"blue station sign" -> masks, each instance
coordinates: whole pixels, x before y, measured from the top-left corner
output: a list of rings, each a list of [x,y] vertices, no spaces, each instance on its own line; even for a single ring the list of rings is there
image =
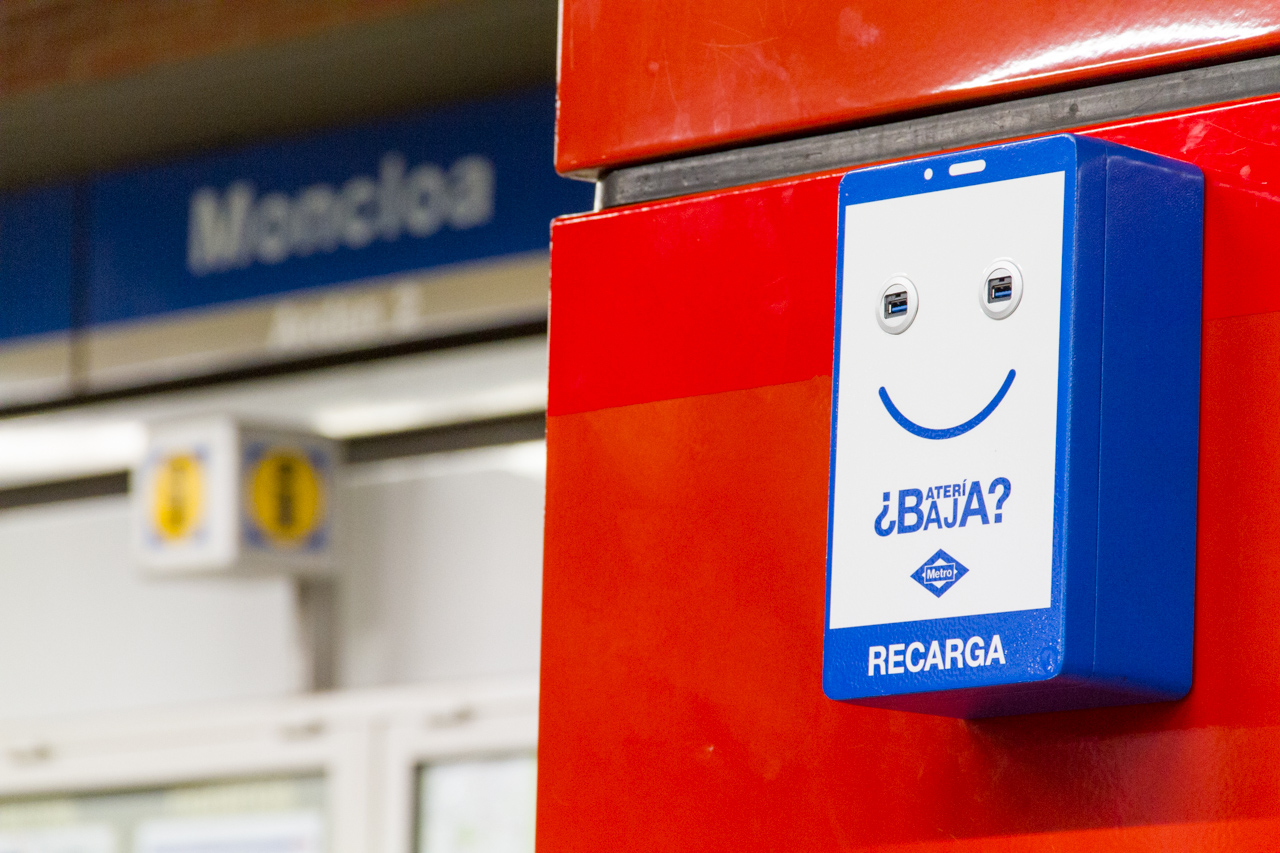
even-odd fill
[[[72,327],[72,261],[74,190],[69,185],[28,191],[0,197],[0,341],[66,332]]]
[[[73,312],[73,257],[76,190],[70,185],[29,190],[0,197],[0,407],[32,402],[68,394],[71,388],[71,332],[75,319]]]
[[[92,182],[89,193],[91,247],[86,321],[90,326],[142,318],[546,248],[551,218],[591,208],[591,186],[558,177],[553,168],[554,91],[539,90],[434,110],[417,115],[145,169],[110,174]]]

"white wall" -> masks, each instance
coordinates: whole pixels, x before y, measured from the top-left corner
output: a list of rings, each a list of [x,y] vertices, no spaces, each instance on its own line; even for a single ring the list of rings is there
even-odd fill
[[[144,579],[129,556],[127,498],[111,496],[0,512],[0,719],[68,714],[291,694],[304,688],[306,671],[293,583],[287,579]],[[342,496],[344,559],[338,586],[337,642],[338,687],[363,687],[494,676],[538,675],[545,443],[531,442],[352,467]]]
[[[300,688],[303,677],[293,585],[284,579],[144,581],[131,560],[128,542],[128,503],[126,497],[108,497],[0,512],[0,718],[26,717],[285,694]]]
[[[539,662],[545,442],[529,442],[508,446],[462,451],[359,467],[350,472],[343,509],[346,515],[344,571],[340,595],[338,684],[351,687],[423,682],[450,678],[537,674]]]

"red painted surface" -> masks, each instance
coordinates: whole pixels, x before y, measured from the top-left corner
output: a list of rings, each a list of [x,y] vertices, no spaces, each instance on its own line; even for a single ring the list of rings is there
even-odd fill
[[[826,700],[820,687],[836,179],[819,177],[564,221],[554,231],[552,333],[538,833],[540,850],[828,851],[867,848],[913,851],[1152,849],[1275,850],[1280,843],[1280,574],[1272,570],[1280,539],[1280,266],[1274,262],[1278,99],[1090,131],[1098,135],[1198,162],[1208,177],[1195,684],[1188,699],[1177,703],[968,722],[844,705]]]
[[[554,414],[783,382],[831,373],[836,236],[833,222],[837,177],[784,183],[764,191],[750,190],[561,222],[553,227],[553,264],[587,274],[558,277],[552,300],[557,343],[551,349],[551,397],[548,411]]]
[[[830,374],[836,247],[835,229],[837,173],[561,220],[553,227],[553,332],[549,411],[552,415],[799,380]],[[1213,318],[1280,310],[1280,281],[1275,247],[1280,223],[1280,97],[1089,129],[1086,133],[1197,164],[1206,174],[1204,317]]]
[[[1269,0],[1081,0],[1069,3],[1022,3],[999,0],[864,0],[854,3],[795,3],[784,0],[716,0],[655,4],[641,0],[563,0],[557,166],[563,171],[599,168],[766,137],[987,100],[1216,61],[1280,47],[1280,6]]]

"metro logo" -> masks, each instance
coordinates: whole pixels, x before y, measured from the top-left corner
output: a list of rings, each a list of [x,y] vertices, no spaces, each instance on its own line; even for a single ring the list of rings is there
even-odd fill
[[[926,567],[924,579],[926,583],[942,583],[951,580],[955,577],[957,570],[955,564],[942,564],[944,565]]]
[[[912,574],[911,578],[936,597],[940,597],[958,581],[968,573],[969,569],[943,550],[939,549]]]
[[[406,159],[396,151],[382,156],[378,177],[354,175],[339,187],[322,182],[305,187],[292,196],[278,191],[258,197],[253,183],[237,180],[222,191],[203,186],[191,196],[189,207],[187,269],[196,276],[248,267],[252,263],[277,264],[289,259],[343,248],[360,249],[377,240],[396,241],[404,234],[419,238],[430,237],[446,225],[458,231],[490,223],[494,216],[495,168],[488,158],[478,155],[463,156],[446,168],[425,162],[406,172]]]

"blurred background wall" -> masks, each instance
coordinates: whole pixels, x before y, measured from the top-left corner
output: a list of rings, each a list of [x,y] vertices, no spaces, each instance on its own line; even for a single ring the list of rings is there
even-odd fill
[[[545,463],[549,224],[553,217],[591,208],[594,187],[558,177],[553,164],[557,27],[556,0],[16,0],[0,4],[0,852],[14,853],[301,851],[532,850]],[[190,455],[200,477],[163,495],[154,472],[169,461],[155,436],[195,424],[331,442],[337,461],[312,469],[323,489],[305,538],[263,534],[261,509],[277,500],[280,525],[294,494],[283,477],[258,495],[265,457],[243,440],[225,458],[201,444]],[[215,542],[215,518],[235,525],[236,559],[173,571],[155,555]],[[186,502],[197,493],[192,526],[164,534],[163,500]],[[319,574],[296,571],[313,545],[330,566]]]
[[[556,4],[547,0],[283,0],[108,3],[91,0],[15,0],[0,10],[0,185],[17,186],[135,162],[400,112],[422,106],[555,81]]]
[[[0,718],[23,718],[283,695],[319,688],[369,687],[495,676],[537,676],[545,392],[546,227],[551,215],[590,207],[591,187],[556,178],[550,162],[557,5],[549,0],[501,0],[94,2],[90,0],[17,0],[0,5],[0,183],[10,200],[36,193],[64,193],[68,236],[52,242],[59,262],[26,263],[50,231],[30,213],[0,214],[0,231],[30,233],[0,251],[0,300],[18,315],[60,290],[53,269],[67,268],[66,322],[55,333],[17,334],[0,348],[0,474]],[[428,136],[451,145],[449,109],[499,122],[538,120],[523,160],[497,175],[499,207],[488,248],[433,255],[432,247],[345,281],[336,269],[361,269],[361,253],[341,247],[292,279],[293,262],[253,267],[263,285],[250,293],[158,265],[145,286],[115,263],[126,242],[139,246],[144,261],[186,251],[187,222],[169,236],[153,229],[160,198],[147,189],[133,207],[107,207],[104,186],[155,186],[175,169],[218,188],[218,169],[239,169],[265,194],[280,175],[252,172],[257,163],[323,157],[340,164],[325,181],[379,166],[352,152],[365,138]],[[277,577],[158,579],[142,574],[130,549],[129,471],[144,454],[147,425],[157,421],[213,415],[298,426],[336,438],[354,456],[341,477],[341,558],[333,581]],[[418,287],[417,325],[373,324],[353,336],[349,320],[391,288]],[[116,292],[149,306],[205,286],[220,294],[114,319]],[[277,346],[282,312],[312,310],[307,346]],[[504,220],[505,186],[536,186],[559,193],[549,209],[521,196]],[[457,145],[502,144],[488,129]],[[520,246],[503,241],[513,227],[530,236]],[[38,354],[45,374],[30,380]]]

